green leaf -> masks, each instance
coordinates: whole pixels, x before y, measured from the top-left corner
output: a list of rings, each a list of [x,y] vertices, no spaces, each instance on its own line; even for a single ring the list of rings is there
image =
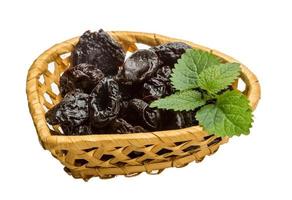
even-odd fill
[[[224,64],[220,64],[212,67],[206,68],[203,70],[199,76],[198,82],[198,86],[203,89],[207,90],[209,93],[214,94],[226,88],[236,79],[237,79],[240,74],[240,64],[236,63],[228,63]]]
[[[218,58],[213,55],[210,53],[205,51],[193,49],[189,49],[180,57],[182,58],[178,59],[178,63],[176,64],[172,74],[170,79],[172,83],[176,90],[185,90],[194,88],[198,86],[197,81],[199,77],[199,74],[205,69],[212,66],[220,63]]]
[[[201,93],[196,91],[191,90],[188,90],[184,91],[179,91],[171,95],[161,99],[159,99],[155,101],[150,104],[150,107],[156,107],[162,109],[172,109],[175,111],[187,111],[192,110],[196,108],[205,104],[206,102],[202,98],[202,97]]]
[[[200,124],[207,132],[211,134],[213,133],[219,136],[230,136],[244,134],[249,134],[249,130],[251,126],[252,121],[252,110],[250,106],[247,98],[241,93],[238,91],[234,90],[232,91],[227,91],[221,95],[219,95],[216,104],[210,104],[203,107],[197,112],[196,117]]]

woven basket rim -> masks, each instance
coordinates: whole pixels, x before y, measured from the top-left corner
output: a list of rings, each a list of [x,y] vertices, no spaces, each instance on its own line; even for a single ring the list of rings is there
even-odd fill
[[[184,133],[185,132],[191,133],[194,129],[198,131],[203,131],[202,127],[198,125],[181,129],[157,131],[141,133],[119,134],[103,134],[81,135],[52,135],[47,125],[44,117],[44,113],[37,112],[42,105],[37,94],[31,95],[38,92],[37,91],[39,77],[42,73],[42,69],[38,66],[40,65],[46,64],[54,59],[51,56],[52,52],[64,53],[66,49],[66,46],[75,46],[79,39],[79,36],[78,36],[55,45],[50,48],[40,55],[33,63],[29,70],[27,77],[26,91],[27,93],[28,103],[37,133],[42,143],[46,145],[53,145],[63,143],[74,143],[83,141],[93,142],[118,140],[130,143],[133,138],[133,142],[139,139],[143,140],[160,139],[158,140],[168,139],[171,137],[175,137]],[[133,32],[123,31],[112,31],[108,33],[117,39],[119,34],[128,34],[129,36],[137,39],[136,43],[143,43],[143,37],[162,38],[165,40],[182,41],[190,45],[194,48],[210,52],[228,62],[236,62],[241,64],[241,78],[246,84],[247,90],[246,95],[250,101],[251,106],[253,110],[257,107],[258,102],[260,99],[260,86],[256,76],[245,66],[233,58],[219,51],[187,41],[152,33]],[[37,114],[41,116],[37,120],[33,116]]]

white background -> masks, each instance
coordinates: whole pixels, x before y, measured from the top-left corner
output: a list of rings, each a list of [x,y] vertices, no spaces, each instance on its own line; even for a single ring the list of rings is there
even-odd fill
[[[291,29],[292,7],[289,2],[280,0],[274,1],[201,1],[160,1],[156,0],[134,1],[77,1],[10,1],[0,2],[0,77],[0,121],[1,127],[0,150],[0,199],[135,199],[262,199],[291,199],[292,173],[291,155],[292,143],[291,119],[292,107],[291,103],[292,33]],[[168,169],[158,176],[152,176],[144,174],[134,178],[119,177],[109,180],[92,179],[88,182],[73,179],[64,172],[60,163],[39,145],[36,134],[28,109],[25,91],[26,74],[30,65],[39,54],[54,44],[81,34],[87,29],[96,30],[100,28],[107,30],[123,30],[153,32],[188,40],[219,50],[234,57],[249,67],[259,78],[262,88],[262,98],[255,113],[255,122],[250,135],[233,138],[212,157],[208,157],[200,164],[193,163],[182,169]]]

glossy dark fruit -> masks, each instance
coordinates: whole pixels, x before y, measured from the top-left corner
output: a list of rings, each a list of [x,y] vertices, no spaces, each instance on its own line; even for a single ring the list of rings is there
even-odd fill
[[[73,67],[71,67],[65,71],[62,75],[60,79],[60,92],[62,96],[65,96],[65,94],[77,88],[80,89],[84,92],[90,94],[92,90],[97,84],[104,76],[103,72],[93,65],[85,63],[81,63]]]
[[[143,86],[143,100],[147,102],[151,102],[152,101],[168,95],[169,93],[168,89],[165,83],[160,80],[156,78],[151,78],[151,79],[144,83]]]
[[[73,52],[72,57],[72,62],[73,66],[77,65],[81,63],[86,63],[95,65],[99,69],[106,75],[115,75],[118,70],[118,66],[121,66],[123,64],[125,57],[125,53],[120,45],[107,33],[101,29],[97,32],[86,31],[80,38]]]
[[[117,82],[111,78],[106,77],[99,82],[90,95],[90,102],[89,100],[90,108],[90,117],[91,125],[95,128],[101,128],[106,126],[110,123],[115,119],[116,119],[120,110],[121,98],[119,87]]]
[[[146,132],[146,131],[143,127],[139,126],[133,126],[123,119],[121,118],[117,118],[110,124],[108,132],[111,133],[129,133],[142,132]]]
[[[162,80],[162,81],[169,82],[171,81],[169,80],[172,70],[171,72],[171,67],[170,67],[166,65],[167,66],[164,66],[158,69],[157,72],[156,76],[154,77],[156,77]]]
[[[143,128],[142,126],[133,126],[132,130],[131,128],[131,133],[137,133],[148,132],[148,130]]]
[[[126,115],[130,115],[129,114],[128,106],[129,104],[128,100],[122,100],[120,104],[120,108],[119,115],[118,116],[122,118],[126,116]]]
[[[141,93],[142,83],[138,83],[130,85],[126,84],[124,84],[121,82],[119,82],[119,87],[122,97],[123,100],[129,100],[134,98],[138,98],[139,97]]]
[[[61,125],[62,130],[65,135],[84,135],[93,134],[91,127],[89,124],[90,123],[84,123],[86,124],[80,125],[75,127],[66,125]]]
[[[145,49],[143,49],[137,51],[130,56],[125,62],[122,69],[120,71],[118,77],[122,80],[127,83],[134,83],[141,82],[150,77],[158,70],[159,66],[159,62],[158,57],[154,51]]]
[[[89,110],[88,105],[89,95],[85,93],[83,93],[79,90],[78,89],[70,92],[66,94],[62,101],[47,112],[45,116],[48,123],[52,125],[56,125],[58,124],[66,126],[75,127],[81,125],[87,121],[89,117]]]
[[[151,78],[144,83],[142,89],[142,96],[143,100],[149,103],[160,98],[170,95],[173,91],[174,93],[174,89],[171,84],[169,79],[171,72],[171,70],[169,66],[164,66],[158,70],[154,77]]]
[[[160,111],[157,109],[150,108],[148,104],[144,101],[140,99],[133,99],[129,101],[129,106],[128,104],[129,110],[130,110],[129,115],[135,116],[136,120],[135,119],[134,123],[141,123],[142,126],[150,129],[153,130],[159,129],[161,125],[161,118]]]
[[[177,112],[169,110],[162,110],[154,108],[150,108],[149,105],[153,101],[172,94],[176,91],[171,84],[170,78],[173,66],[185,51],[192,47],[184,43],[180,42],[169,43],[146,49],[135,51],[125,62],[125,53],[120,45],[108,34],[101,29],[97,32],[86,31],[80,38],[72,54],[72,60],[71,67],[64,72],[60,78],[60,94],[64,97],[62,101],[47,112],[46,117],[47,122],[52,125],[60,125],[65,135],[108,134],[114,134],[133,133],[177,129],[188,127],[199,124],[195,118],[196,110]]]
[[[168,65],[172,67],[174,66],[174,65],[181,56],[184,52],[185,54],[185,50],[188,49],[192,48],[192,47],[184,43],[180,42],[170,42],[172,43],[168,43],[157,46],[151,48],[158,56],[161,61],[162,61],[163,65]]]
[[[176,112],[171,110],[165,110],[162,112],[163,124],[163,129],[167,130],[184,128],[192,126],[193,124],[194,115],[193,112],[188,112],[184,111],[180,112]]]

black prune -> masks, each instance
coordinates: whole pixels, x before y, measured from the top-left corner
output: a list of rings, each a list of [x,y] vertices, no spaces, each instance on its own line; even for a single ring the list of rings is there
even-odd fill
[[[161,115],[163,125],[163,129],[167,130],[184,128],[189,127],[195,125],[197,125],[197,121],[195,121],[195,115],[194,111],[183,111],[179,112],[170,110],[164,110]]]
[[[155,130],[160,128],[161,122],[160,124],[161,120],[160,111],[157,109],[150,108],[148,104],[144,101],[140,99],[133,99],[129,101],[129,109],[131,110],[128,115],[132,116],[132,119],[129,120],[133,120],[135,124],[140,124],[149,128],[150,129]],[[133,119],[134,116],[134,120]]]
[[[116,118],[120,110],[121,99],[121,95],[120,95],[118,83],[112,78],[105,77],[99,82],[90,95],[90,102],[89,100],[90,108],[90,117],[91,125],[95,128],[101,128],[106,126],[112,121]]]
[[[146,132],[146,130],[140,126],[133,126],[123,119],[121,118],[117,118],[111,123],[109,127],[108,132],[113,133],[127,133],[142,132]]]
[[[182,113],[178,112],[175,112],[171,110],[164,110],[162,113],[163,125],[163,129],[167,130],[183,128],[185,123],[184,121],[184,117],[183,117]]]
[[[148,78],[152,76],[157,70],[159,66],[159,62],[158,57],[154,51],[145,49],[141,49],[143,50],[139,50],[134,53],[127,59],[126,60],[118,75],[118,78],[124,82],[129,83],[135,83],[143,81]]]
[[[107,33],[101,29],[97,32],[86,31],[80,38],[73,52],[72,57],[72,62],[73,66],[82,63],[86,63],[95,65],[99,69],[106,75],[115,75],[118,70],[118,66],[121,66],[123,64],[125,57],[125,53],[120,44],[119,44]]]
[[[172,43],[168,43],[157,46],[151,48],[158,56],[160,60],[161,62],[162,60],[163,65],[168,65],[172,67],[174,66],[174,65],[181,56],[184,52],[185,54],[185,50],[188,49],[192,48],[192,47],[182,42],[170,42]]]
[[[139,83],[130,85],[126,84],[124,84],[121,82],[119,82],[119,87],[122,97],[123,100],[128,100],[139,97],[141,93],[142,84]]]
[[[122,100],[120,106],[120,110],[118,116],[122,118],[129,114],[128,111],[129,111],[128,108],[129,103],[128,100]]]
[[[197,108],[194,110],[186,112],[187,114],[185,117],[188,121],[187,127],[192,126],[200,125],[199,124],[199,123],[195,117],[196,114],[199,109],[200,111],[200,107],[198,108]]]
[[[170,67],[166,65],[167,66],[164,66],[158,69],[157,72],[156,77],[162,80],[162,81],[169,82],[170,82],[169,77],[170,79],[171,72],[172,72]]]
[[[58,124],[71,127],[75,127],[81,125],[88,120],[89,116],[89,112],[88,105],[89,95],[81,92],[81,91],[77,89],[67,93],[61,102],[52,108],[47,112],[45,116],[48,123],[52,125],[56,125]]]
[[[131,128],[131,133],[138,133],[143,132],[147,132],[149,131],[145,129],[141,126],[133,126],[132,130]]]
[[[60,92],[62,96],[65,96],[65,94],[77,88],[82,90],[83,92],[88,93],[90,94],[92,90],[97,84],[104,76],[104,75],[101,70],[100,70],[93,65],[85,63],[81,63],[73,67],[71,67],[64,72],[60,79]]]
[[[169,92],[167,91],[166,84],[160,80],[156,78],[152,78],[143,84],[143,89],[142,97],[143,95],[143,100],[147,102],[151,102],[152,101],[168,95],[169,95]]]
[[[142,99],[148,103],[152,101],[169,95],[173,92],[174,92],[174,89],[171,84],[169,79],[171,72],[171,70],[169,66],[164,66],[158,70],[155,76],[146,81],[143,85],[142,90]]]
[[[86,123],[82,125],[80,125],[75,127],[66,125],[61,125],[61,127],[65,135],[78,135],[93,134],[93,132],[90,125],[88,124],[90,123]]]

